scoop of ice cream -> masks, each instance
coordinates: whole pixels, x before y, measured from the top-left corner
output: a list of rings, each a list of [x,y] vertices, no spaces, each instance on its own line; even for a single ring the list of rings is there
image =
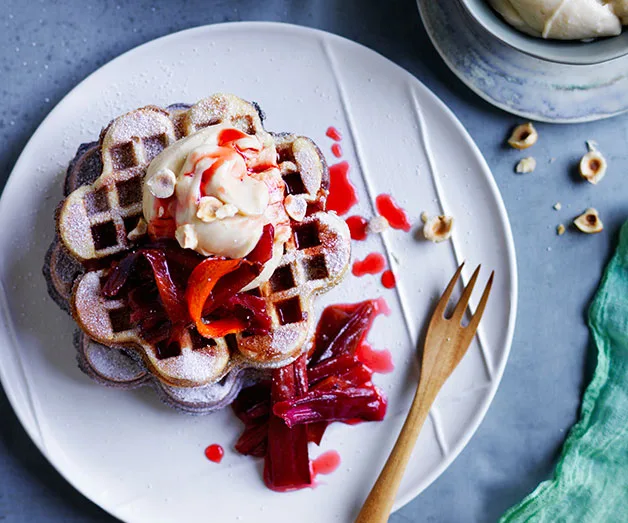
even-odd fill
[[[282,207],[278,208],[275,202],[283,200],[284,184],[276,163],[277,154],[274,146],[262,143],[258,138],[223,124],[218,124],[201,130],[174,143],[159,154],[150,164],[146,174],[143,196],[143,211],[151,235],[161,237],[175,237],[182,247],[193,249],[206,256],[216,255],[231,258],[242,258],[252,251],[261,237],[264,226],[271,222],[276,228],[275,241],[283,244],[287,238],[285,228],[289,226],[289,220]]]
[[[549,39],[574,40],[619,35],[622,30],[622,24],[628,24],[628,0],[488,0],[491,4],[502,16],[506,21],[519,30],[533,36]]]

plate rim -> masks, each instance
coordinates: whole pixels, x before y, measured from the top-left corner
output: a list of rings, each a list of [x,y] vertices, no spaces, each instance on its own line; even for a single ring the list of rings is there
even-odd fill
[[[189,35],[213,31],[224,31],[234,27],[245,29],[297,32],[309,36],[319,36],[336,40],[366,49],[392,65],[413,81],[413,86],[419,89],[433,101],[448,117],[461,134],[467,137],[470,149],[482,168],[482,175],[486,180],[491,196],[495,201],[503,228],[506,248],[506,266],[510,275],[510,288],[509,299],[510,313],[507,320],[503,355],[479,408],[470,419],[464,434],[434,470],[413,486],[407,495],[396,498],[392,511],[397,511],[416,497],[441,476],[467,445],[484,419],[500,384],[508,361],[513,341],[518,305],[518,277],[515,245],[510,222],[503,199],[491,170],[476,143],[450,108],[417,77],[387,57],[365,45],[334,33],[312,27],[273,21],[234,21],[196,26],[161,36],[138,45],[113,58],[93,71],[65,94],[40,123],[23,148],[11,171],[0,197],[0,216],[6,204],[8,188],[17,183],[14,174],[19,170],[35,138],[41,133],[42,129],[85,83],[102,70],[140,49],[166,39],[185,38]],[[68,476],[56,458],[49,453],[34,428],[26,418],[27,411],[21,405],[18,410],[17,387],[7,385],[9,381],[0,358],[0,380],[13,411],[30,438],[44,457],[66,481],[82,495],[111,515],[123,521],[132,521],[121,518],[116,507],[106,507],[103,503],[87,494],[79,483]],[[5,305],[6,293],[0,280],[0,323],[11,330],[9,311]]]

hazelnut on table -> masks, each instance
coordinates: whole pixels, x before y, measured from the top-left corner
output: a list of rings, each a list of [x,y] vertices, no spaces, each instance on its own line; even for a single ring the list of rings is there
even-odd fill
[[[508,144],[514,148],[522,150],[532,146],[538,141],[538,133],[530,121],[528,123],[522,124],[516,127],[508,140]]]
[[[575,219],[573,223],[579,230],[585,233],[589,234],[598,233],[603,230],[603,224],[600,218],[597,210],[593,208],[589,208],[582,214]]]

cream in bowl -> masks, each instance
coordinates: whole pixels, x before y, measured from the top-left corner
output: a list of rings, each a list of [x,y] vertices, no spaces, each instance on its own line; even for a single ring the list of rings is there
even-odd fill
[[[511,25],[517,29],[529,35],[545,39],[568,40],[584,40],[602,37],[616,36],[620,34],[624,25],[628,25],[628,0],[488,0],[493,8]]]

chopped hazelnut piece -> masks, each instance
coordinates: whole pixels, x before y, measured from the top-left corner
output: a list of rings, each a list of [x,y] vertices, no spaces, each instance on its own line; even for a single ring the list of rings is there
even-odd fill
[[[566,230],[565,226],[563,224],[559,224],[556,229],[556,231],[559,236],[564,234]]]
[[[174,194],[176,182],[176,176],[172,170],[164,168],[151,176],[146,182],[149,190],[152,195],[157,198],[168,198]]]
[[[377,215],[370,220],[367,227],[367,232],[370,234],[380,234],[390,227],[388,220],[384,216]]]
[[[528,123],[520,125],[515,128],[508,141],[508,144],[514,148],[519,149],[525,149],[535,144],[538,139],[538,133],[532,124],[529,121]]]
[[[553,209],[557,211],[561,210],[562,206],[563,205],[559,202],[557,202],[553,205]]]
[[[238,212],[238,208],[232,204],[225,204],[216,210],[216,218],[221,220],[226,218],[235,216]]]
[[[531,157],[527,157],[520,160],[517,164],[515,169],[517,173],[530,173],[534,171],[536,167],[536,162],[535,158]]]
[[[428,221],[429,217],[428,213],[424,211],[421,214],[421,220],[424,224],[425,223]]]
[[[216,213],[224,204],[217,198],[210,196],[206,196],[201,198],[200,199],[196,215],[200,220],[207,223],[213,221],[217,218]]]
[[[603,155],[598,150],[592,150],[584,155],[581,160],[579,166],[580,175],[590,183],[597,184],[605,175],[607,168],[607,162]]]
[[[603,224],[600,218],[597,210],[593,208],[589,208],[581,215],[577,217],[574,221],[574,225],[581,231],[588,234],[597,233],[601,232],[603,229]]]
[[[187,249],[195,249],[198,244],[198,238],[196,232],[191,224],[185,224],[177,228],[175,232],[175,237],[182,248]]]
[[[441,242],[450,238],[451,236],[453,225],[453,218],[448,216],[435,216],[437,217],[430,218],[424,223],[423,231],[425,238],[434,242]]]
[[[127,235],[127,237],[130,241],[134,241],[145,235],[147,232],[147,224],[144,218],[140,217],[137,224],[134,229],[130,231]]]
[[[288,215],[295,221],[300,222],[304,219],[307,209],[307,203],[303,197],[291,195],[287,195],[284,201],[284,206]]]

